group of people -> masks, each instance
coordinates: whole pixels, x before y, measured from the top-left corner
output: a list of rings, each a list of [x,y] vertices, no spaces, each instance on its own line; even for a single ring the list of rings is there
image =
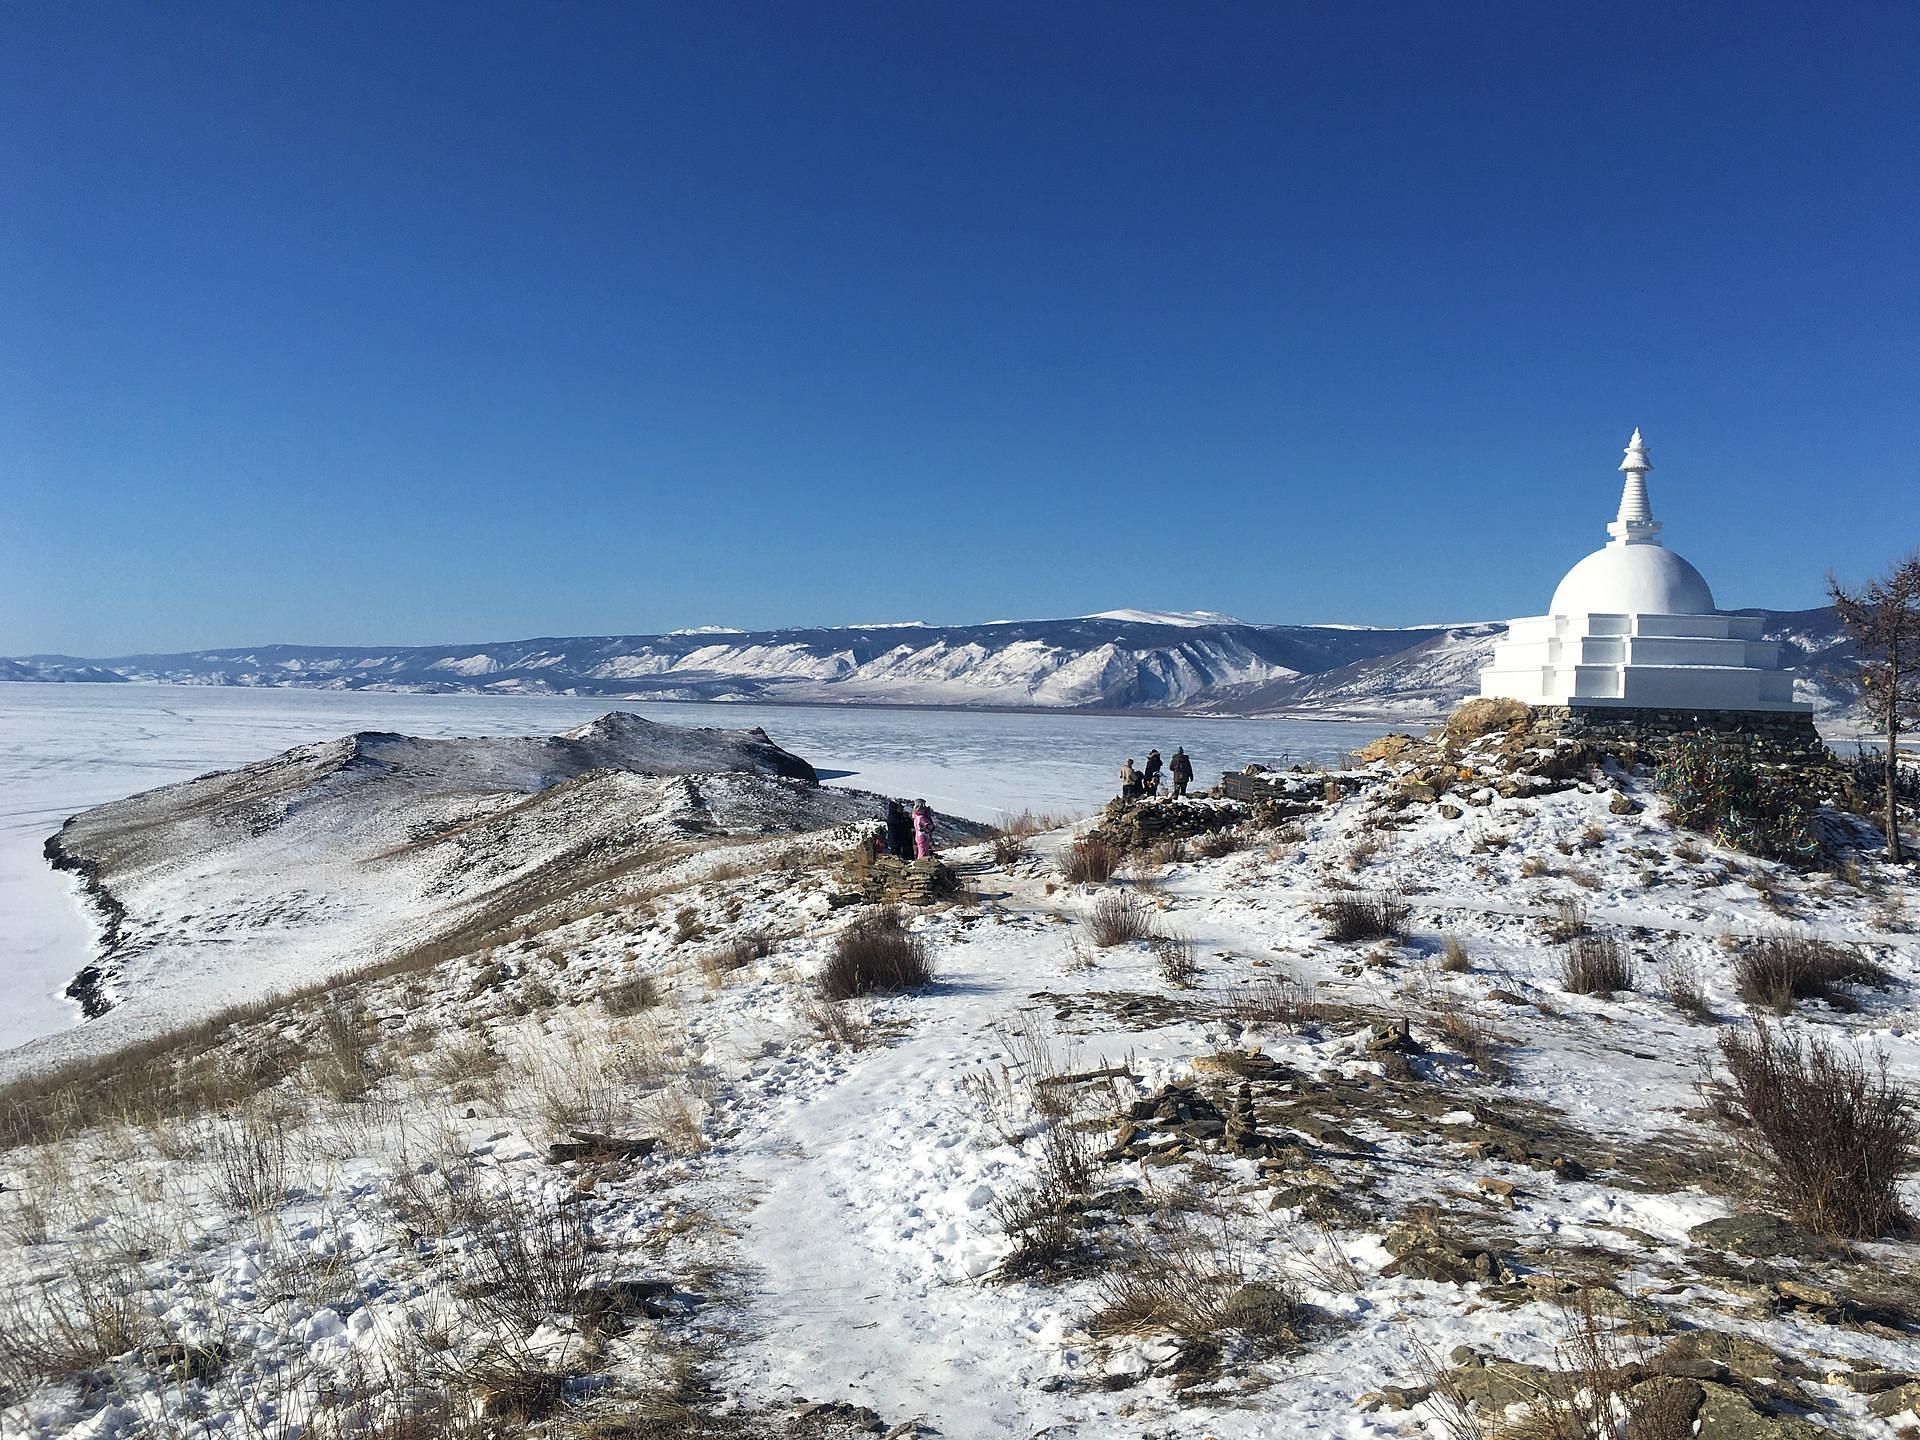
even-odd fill
[[[1122,798],[1139,798],[1159,795],[1163,764],[1157,748],[1148,752],[1143,768],[1136,769],[1132,757],[1127,758],[1120,771]],[[1172,783],[1171,795],[1175,798],[1184,797],[1194,775],[1191,761],[1182,748],[1177,748],[1164,768]]]
[[[875,855],[889,855],[904,861],[929,858],[933,855],[934,817],[924,799],[915,799],[910,810],[903,802],[890,799],[887,804],[884,826],[873,838]]]

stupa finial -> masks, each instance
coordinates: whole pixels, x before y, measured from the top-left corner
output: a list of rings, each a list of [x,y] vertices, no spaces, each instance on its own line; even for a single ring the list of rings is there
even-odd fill
[[[1657,544],[1656,535],[1662,527],[1652,516],[1644,475],[1653,467],[1640,431],[1636,425],[1618,469],[1626,476],[1617,518],[1608,528],[1614,544]]]

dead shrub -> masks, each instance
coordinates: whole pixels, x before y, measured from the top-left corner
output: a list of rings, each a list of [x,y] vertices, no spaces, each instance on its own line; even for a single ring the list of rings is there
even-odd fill
[[[318,1008],[318,1050],[306,1063],[306,1072],[316,1088],[334,1100],[345,1102],[362,1100],[382,1075],[373,1046],[371,1027],[364,1007],[348,1000],[331,997]]]
[[[602,1009],[611,1017],[622,1018],[641,1013],[655,1006],[659,1000],[658,986],[652,976],[645,974],[636,974],[602,989],[599,996]]]
[[[683,906],[674,913],[674,940],[676,944],[685,944],[702,937],[707,931],[698,911],[693,906]]]
[[[991,843],[991,852],[994,863],[1001,868],[1009,868],[1026,859],[1031,851],[1025,836],[1004,831],[994,837]]]
[[[1174,933],[1163,933],[1152,936],[1150,943],[1163,981],[1173,988],[1186,989],[1192,987],[1199,975],[1196,943],[1187,935]]]
[[[1011,1244],[993,1274],[1003,1280],[1042,1278],[1057,1279],[1087,1271],[1094,1257],[1084,1230],[1080,1206],[1090,1192],[1098,1164],[1090,1136],[1064,1116],[1055,1118],[1039,1135],[1038,1168],[1034,1178],[996,1198],[989,1211]]]
[[[1443,993],[1436,998],[1425,1017],[1426,1024],[1436,1032],[1469,1064],[1484,1076],[1496,1082],[1506,1078],[1506,1068],[1498,1056],[1504,1038],[1486,1019],[1466,1008],[1457,997]]]
[[[1472,967],[1470,958],[1463,944],[1457,936],[1448,935],[1443,938],[1442,952],[1438,967],[1443,971],[1457,973],[1470,971]]]
[[[1102,838],[1090,834],[1075,840],[1062,857],[1061,866],[1063,877],[1068,883],[1105,885],[1120,868],[1123,858],[1119,849]]]
[[[231,1121],[214,1123],[208,1135],[206,1151],[213,1170],[212,1186],[229,1211],[238,1216],[258,1215],[278,1208],[286,1200],[289,1174],[288,1135],[284,1117],[277,1112],[263,1108],[244,1111]]]
[[[1097,948],[1105,948],[1153,938],[1155,932],[1150,912],[1130,896],[1122,893],[1107,893],[1096,900],[1085,921],[1088,937]]]
[[[1265,1348],[1297,1342],[1302,1311],[1297,1291],[1288,1277],[1251,1282],[1243,1266],[1225,1249],[1189,1232],[1176,1234],[1154,1248],[1129,1255],[1126,1262],[1103,1273],[1096,1282],[1097,1307],[1087,1326],[1094,1336],[1169,1334],[1204,1354],[1221,1351],[1232,1331]]]
[[[117,1250],[90,1249],[73,1257],[62,1274],[39,1286],[15,1284],[0,1289],[0,1392],[12,1401],[41,1382],[57,1382],[105,1368],[113,1360],[160,1337],[158,1325],[145,1306],[150,1291],[139,1259],[123,1247]]]
[[[823,1042],[855,1051],[864,1049],[871,1039],[871,1027],[865,1014],[846,1001],[828,999],[817,994],[805,994],[796,999],[796,1013]]]
[[[1328,926],[1328,939],[1343,943],[1403,938],[1411,907],[1395,894],[1354,891],[1350,893],[1326,896],[1314,908],[1314,913]]]
[[[587,1270],[588,1234],[579,1209],[539,1189],[528,1195],[509,1187],[471,1197],[464,1257],[464,1297],[471,1310],[505,1331],[524,1337],[556,1315],[568,1313]]]
[[[1561,987],[1571,993],[1609,998],[1616,993],[1635,989],[1630,956],[1615,938],[1590,934],[1580,936],[1572,942],[1560,962]]]
[[[1188,847],[1184,837],[1170,836],[1158,840],[1146,849],[1142,858],[1146,863],[1159,868],[1164,868],[1183,863],[1187,858]]]
[[[1310,984],[1288,977],[1261,978],[1221,994],[1221,1008],[1229,1018],[1246,1028],[1260,1029],[1281,1026],[1293,1029],[1325,1023],[1330,1017],[1331,1010],[1316,998],[1316,989]]]
[[[1885,985],[1888,973],[1852,948],[1804,935],[1785,933],[1761,938],[1745,946],[1734,964],[1738,994],[1747,1004],[1785,1015],[1801,1000],[1818,999],[1842,1009],[1856,1008],[1856,1000],[1839,987]]]
[[[1528,856],[1520,865],[1520,875],[1525,878],[1537,878],[1554,875],[1554,867],[1541,856]]]
[[[1814,1035],[1802,1038],[1762,1024],[1749,1031],[1731,1031],[1721,1036],[1719,1050],[1728,1078],[1712,1095],[1713,1109],[1767,1174],[1774,1199],[1795,1221],[1821,1234],[1866,1239],[1894,1232],[1906,1219],[1898,1197],[1901,1177],[1920,1163],[1920,1119],[1912,1092],[1891,1081],[1884,1053],[1871,1066],[1860,1054]]]
[[[819,977],[818,991],[826,1000],[835,1001],[873,994],[893,994],[924,987],[934,979],[927,941],[907,931],[899,911],[888,906],[856,920],[836,937],[834,948]]]
[[[1347,852],[1344,862],[1346,870],[1356,873],[1367,866],[1382,848],[1380,840],[1370,836],[1356,841]]]

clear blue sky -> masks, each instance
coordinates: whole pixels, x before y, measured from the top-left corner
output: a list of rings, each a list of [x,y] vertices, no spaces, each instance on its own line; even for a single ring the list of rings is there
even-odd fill
[[[1253,620],[1406,623],[1531,613],[1610,518],[1621,446],[1637,423],[1653,446],[1655,509],[1728,606],[1819,604],[1824,569],[1862,574],[1920,541],[1920,5],[1602,5],[886,3],[14,3],[0,7],[0,653],[108,654],[240,642],[424,642],[676,628],[1072,614],[1122,605],[1225,610]]]

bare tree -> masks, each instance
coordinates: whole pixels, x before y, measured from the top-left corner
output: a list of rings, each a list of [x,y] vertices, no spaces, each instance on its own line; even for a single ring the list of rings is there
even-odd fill
[[[1869,580],[1857,590],[1848,590],[1830,573],[1827,586],[1840,620],[1861,651],[1860,675],[1865,706],[1886,738],[1885,775],[1885,824],[1888,859],[1897,863],[1902,857],[1897,814],[1899,736],[1920,726],[1920,552],[1896,563],[1886,575]]]

